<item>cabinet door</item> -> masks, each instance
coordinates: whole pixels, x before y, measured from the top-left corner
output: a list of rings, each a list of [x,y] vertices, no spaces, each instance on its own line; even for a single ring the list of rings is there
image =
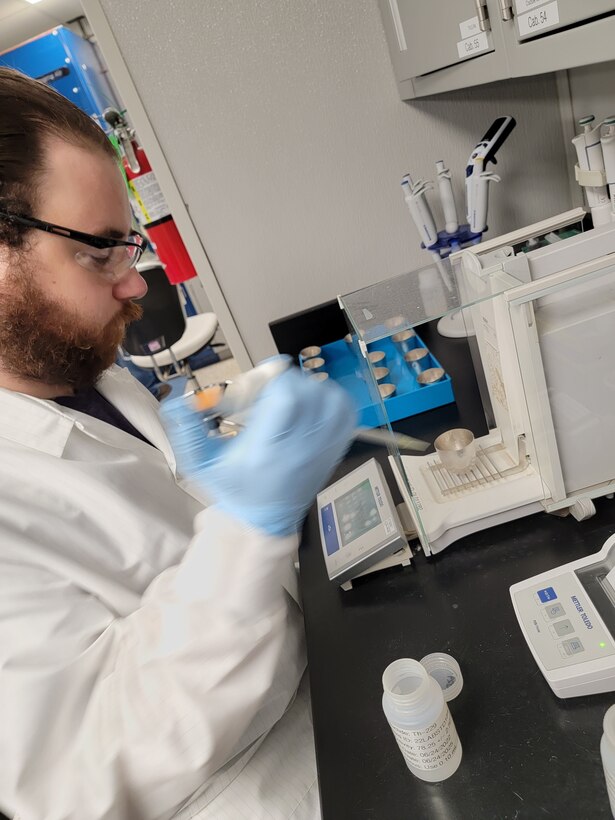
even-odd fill
[[[517,39],[521,41],[565,28],[580,26],[597,17],[615,12],[615,0],[609,0],[560,0],[513,0],[516,25]]]
[[[615,0],[514,0],[510,0],[514,16],[509,14],[507,22],[500,19],[511,76],[524,76],[566,69],[615,59]],[[501,17],[502,0],[489,0],[491,19],[496,14]]]
[[[378,0],[394,69],[403,99],[497,80],[507,76],[505,60],[494,53],[499,49],[503,55],[503,46],[500,29],[480,31],[475,0]]]

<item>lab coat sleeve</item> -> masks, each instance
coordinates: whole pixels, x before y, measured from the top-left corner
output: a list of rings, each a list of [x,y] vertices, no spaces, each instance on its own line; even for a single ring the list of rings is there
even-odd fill
[[[282,586],[284,572],[296,545],[296,537],[274,538],[246,527],[212,507],[197,516],[197,532],[181,563],[160,574],[144,593],[140,607],[124,618],[115,617],[99,600],[48,568],[5,563],[0,598],[0,760],[0,805],[27,820],[160,820],[171,817],[182,803],[221,766],[239,752],[244,737],[266,731],[285,710],[304,663],[296,609]],[[296,669],[285,700],[271,704],[272,681],[290,667]],[[255,731],[261,713],[267,713],[266,723]]]

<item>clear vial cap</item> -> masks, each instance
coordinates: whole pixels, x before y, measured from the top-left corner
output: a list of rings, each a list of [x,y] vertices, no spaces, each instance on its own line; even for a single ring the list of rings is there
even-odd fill
[[[446,653],[432,653],[419,660],[429,674],[438,682],[442,690],[445,701],[449,701],[457,697],[463,688],[463,679],[460,667],[458,663],[453,657]]]

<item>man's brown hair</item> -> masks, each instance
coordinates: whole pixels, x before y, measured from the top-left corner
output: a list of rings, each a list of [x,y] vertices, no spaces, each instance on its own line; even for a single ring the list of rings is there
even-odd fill
[[[45,139],[51,137],[58,137],[77,146],[100,150],[111,157],[116,158],[115,150],[103,131],[87,114],[61,95],[43,83],[32,79],[14,70],[0,67],[0,211],[25,216],[35,215],[37,183],[45,169]],[[20,249],[28,229],[0,218],[0,243],[15,249]]]

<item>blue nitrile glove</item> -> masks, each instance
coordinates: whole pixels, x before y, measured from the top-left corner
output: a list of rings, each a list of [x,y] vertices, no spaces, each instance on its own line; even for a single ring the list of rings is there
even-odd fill
[[[288,369],[292,363],[291,357],[286,355],[277,355],[265,360],[256,367],[240,376],[226,387],[216,405],[209,410],[197,410],[195,396],[189,394],[165,401],[160,408],[160,415],[173,449],[180,472],[187,477],[194,476],[199,469],[219,455],[219,448],[228,442],[216,434],[217,426],[215,419],[216,411],[220,412],[224,417],[243,411],[252,406],[263,389],[272,378]]]
[[[308,509],[351,443],[356,423],[356,414],[351,400],[342,388],[332,382],[321,383],[305,377],[298,369],[292,368],[271,380],[258,396],[248,415],[245,430],[217,447],[211,437],[195,442],[195,432],[204,427],[200,419],[191,425],[183,419],[179,436],[167,427],[181,469],[186,475],[200,483],[219,508],[243,522],[274,535],[290,535],[298,530]]]
[[[207,413],[195,409],[192,396],[188,395],[166,400],[160,406],[160,416],[173,449],[178,467],[181,473],[186,476],[192,476],[216,455],[220,442],[216,442],[213,437],[208,435],[215,425],[212,421],[206,419]]]

